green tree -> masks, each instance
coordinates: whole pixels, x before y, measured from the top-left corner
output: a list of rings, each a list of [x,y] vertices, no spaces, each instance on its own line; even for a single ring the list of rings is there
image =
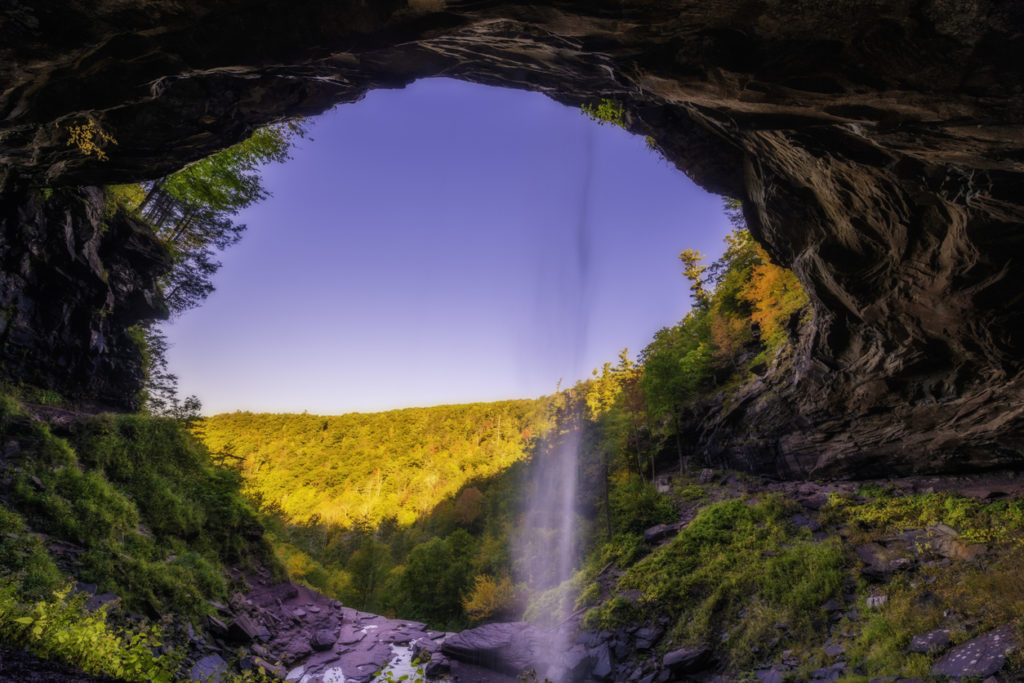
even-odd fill
[[[190,427],[199,419],[202,407],[200,399],[195,395],[190,395],[181,400],[178,393],[178,377],[169,370],[166,355],[168,344],[163,330],[158,325],[149,325],[138,328],[146,364],[146,380],[144,386],[142,403],[146,410],[152,414],[176,419]]]
[[[458,627],[463,619],[462,596],[469,591],[472,572],[473,539],[466,531],[459,529],[444,539],[435,537],[413,548],[409,555],[399,583],[401,592],[401,612],[422,620]]]
[[[303,122],[292,121],[259,129],[249,139],[190,165],[171,175],[152,182],[138,209],[151,224],[157,235],[172,253],[173,267],[162,283],[165,299],[172,315],[195,307],[213,291],[212,277],[220,267],[215,254],[238,242],[247,227],[231,220],[240,210],[269,197],[269,192],[262,184],[260,168],[269,163],[281,163],[290,158],[289,150],[297,138],[306,136]]]
[[[107,190],[108,208],[134,210],[147,221],[171,255],[172,269],[159,283],[171,317],[197,306],[214,290],[212,279],[220,267],[217,254],[240,240],[247,226],[232,221],[239,211],[269,196],[269,191],[263,186],[260,171],[262,165],[287,161],[291,146],[306,133],[303,121],[289,121],[259,129],[247,140],[190,165],[175,173],[142,186],[114,186]],[[169,372],[166,361],[167,340],[154,322],[141,328],[144,350],[149,360],[146,387],[146,409],[155,414],[190,419],[198,415],[200,407],[197,397],[177,398],[177,376]]]
[[[390,552],[387,545],[379,541],[370,533],[364,533],[358,548],[348,560],[347,567],[351,581],[350,588],[355,598],[355,603],[359,609],[373,611],[379,608],[379,594],[390,569]]]
[[[691,249],[686,249],[680,253],[679,258],[683,265],[683,274],[691,284],[690,288],[695,307],[702,308],[707,306],[709,299],[709,295],[705,287],[704,273],[708,267],[699,263],[706,257],[699,251]]]

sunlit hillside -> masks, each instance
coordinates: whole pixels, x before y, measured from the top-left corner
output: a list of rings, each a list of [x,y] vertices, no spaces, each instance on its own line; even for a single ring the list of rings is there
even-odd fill
[[[509,401],[407,409],[371,414],[359,413],[326,417],[304,414],[263,414],[239,413],[220,415],[204,420],[197,432],[213,453],[239,468],[244,480],[246,492],[266,509],[277,509],[294,523],[314,521],[344,527],[375,526],[392,517],[400,525],[407,525],[429,512],[441,501],[458,491],[469,480],[494,475],[524,457],[543,424],[541,403],[532,399]]]

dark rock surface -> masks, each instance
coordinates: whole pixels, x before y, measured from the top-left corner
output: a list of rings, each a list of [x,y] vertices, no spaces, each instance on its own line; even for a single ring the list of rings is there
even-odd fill
[[[85,399],[111,407],[131,407],[142,381],[141,353],[126,328],[140,321],[167,315],[156,286],[156,278],[170,267],[168,257],[147,226],[123,214],[105,216],[102,192],[95,188],[77,190],[59,190],[48,193],[25,191],[0,193],[0,379],[26,383],[56,391],[71,399]]]
[[[867,577],[878,580],[888,580],[893,573],[906,570],[912,567],[914,563],[914,550],[910,545],[904,542],[898,541],[884,545],[876,542],[863,544],[855,548],[855,553],[863,564],[861,571]]]
[[[712,653],[709,648],[702,646],[687,647],[671,651],[665,654],[662,661],[663,667],[677,675],[695,673],[705,670],[712,662]]]
[[[684,525],[678,522],[669,524],[659,524],[644,530],[643,535],[644,542],[649,543],[659,543],[667,539],[673,538]]]
[[[538,663],[543,662],[546,653],[545,642],[545,635],[535,627],[524,622],[488,624],[461,632],[446,639],[442,647],[442,653],[449,658],[476,665],[515,676],[524,671],[538,668]]]
[[[931,673],[937,676],[980,677],[991,675],[1003,668],[1008,654],[1020,647],[1015,628],[1011,625],[1007,625],[977,637],[953,649],[933,665]]]
[[[213,654],[202,658],[193,664],[189,671],[189,681],[202,681],[217,680],[223,677],[229,670],[228,663],[219,655]]]
[[[22,683],[116,683],[117,679],[101,676],[92,676],[54,661],[40,659],[22,650],[0,645],[0,681],[6,681]]]
[[[424,624],[403,620],[395,620],[349,608],[303,586],[286,583],[255,588],[248,597],[232,601],[252,623],[267,630],[266,642],[252,649],[262,660],[273,665],[280,661],[288,671],[289,678],[296,680],[340,680],[339,673],[348,681],[356,683],[365,682],[397,656],[398,648],[407,646],[410,659],[413,652],[438,652],[445,634],[429,631]]]
[[[35,207],[19,188],[106,183],[156,177],[245,137],[257,125],[359,99],[366,91],[437,75],[540,91],[572,106],[606,97],[623,102],[629,129],[652,137],[667,158],[708,190],[742,198],[751,230],[778,260],[793,267],[809,291],[816,315],[791,356],[778,360],[725,405],[716,400],[691,415],[689,440],[710,462],[787,476],[860,476],[1022,465],[1024,310],[1024,138],[1024,5],[993,0],[851,0],[841,3],[744,2],[730,0],[672,5],[650,2],[390,0],[229,1],[169,0],[72,0],[60,3],[5,3],[0,32],[0,201],[8,218]],[[119,331],[139,310],[101,326],[102,288],[73,279],[58,315],[40,314],[22,349],[51,349],[83,392],[106,396],[125,386],[76,355],[88,338],[94,366],[119,356]],[[69,127],[92,123],[115,139],[105,161],[67,145]],[[155,267],[120,246],[114,251],[136,274],[129,281],[147,281]],[[18,234],[9,220],[3,228],[6,253],[27,254],[33,237]],[[4,374],[19,377],[39,369],[7,352]],[[59,215],[47,214],[45,234],[64,224]],[[45,305],[25,288],[25,311]],[[4,260],[4,277],[18,273],[20,260]]]
[[[933,654],[941,651],[947,648],[950,643],[950,633],[948,629],[938,629],[930,632],[914,636],[909,647],[910,652],[925,654]]]

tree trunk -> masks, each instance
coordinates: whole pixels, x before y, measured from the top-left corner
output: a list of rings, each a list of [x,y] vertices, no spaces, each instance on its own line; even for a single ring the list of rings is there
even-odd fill
[[[610,500],[610,472],[609,455],[605,452],[604,463],[604,493],[605,505],[606,533],[607,539],[610,541],[612,537],[612,520]]]
[[[678,410],[673,410],[673,421],[675,429],[675,440],[679,466],[679,473],[681,477],[685,471],[683,452],[681,444],[680,427],[678,414]]]
[[[163,178],[153,181],[153,184],[142,201],[137,208],[137,209],[141,215],[144,208],[153,198],[163,185]]]

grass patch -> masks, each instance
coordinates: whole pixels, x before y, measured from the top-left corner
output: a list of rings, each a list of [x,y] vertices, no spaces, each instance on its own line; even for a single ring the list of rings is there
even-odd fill
[[[936,565],[923,567],[915,574],[897,577],[885,587],[888,598],[885,604],[865,615],[860,632],[848,650],[852,660],[860,662],[871,676],[896,676],[927,679],[932,657],[907,653],[912,637],[939,628],[949,628],[953,643],[962,643],[982,633],[1009,623],[1024,627],[1024,579],[1019,570],[1024,558],[1024,553],[1017,547],[982,564],[956,562],[948,566]],[[1023,661],[1013,667],[1019,673]]]
[[[209,612],[208,599],[225,600],[231,588],[226,567],[276,566],[255,514],[240,495],[238,476],[214,467],[206,450],[174,420],[136,415],[103,415],[74,422],[63,437],[54,435],[47,424],[34,420],[10,397],[0,397],[0,443],[16,443],[18,452],[9,460],[5,476],[10,484],[0,512],[0,575],[16,583],[23,600],[37,599],[50,592],[62,577],[45,545],[51,537],[79,548],[59,561],[78,578],[119,595],[130,610],[156,616],[169,612],[187,616]]]
[[[888,676],[928,679],[933,657],[907,653],[912,637],[939,628],[949,628],[953,643],[962,643],[982,633],[1008,623],[1024,626],[1024,579],[1019,570],[1024,562],[1024,501],[1015,500],[988,502],[947,492],[923,494],[904,494],[892,488],[866,485],[857,489],[857,496],[833,494],[822,512],[822,522],[827,525],[844,526],[854,532],[848,543],[852,545],[905,531],[943,523],[958,530],[967,543],[986,543],[989,552],[979,560],[927,562],[912,571],[895,576],[883,589],[888,598],[883,606],[866,611],[849,646],[847,655],[865,669],[869,677]],[[1024,663],[1010,658],[1010,669],[1019,674]]]
[[[815,543],[806,530],[794,527],[788,519],[796,510],[792,504],[772,495],[757,501],[733,500],[709,506],[700,512],[692,523],[671,542],[630,568],[619,582],[619,590],[641,590],[639,607],[668,614],[676,621],[669,640],[675,644],[717,643],[716,649],[730,667],[745,667],[764,657],[772,643],[782,649],[788,642],[807,641],[817,636],[813,622],[822,616],[820,609],[823,602],[838,595],[845,578],[845,560],[837,542]],[[613,620],[627,608],[623,604],[603,608]],[[594,619],[605,621],[599,613]]]
[[[44,597],[57,588],[64,579],[39,537],[30,532],[20,515],[0,504],[0,575],[8,588],[28,599],[36,599]]]
[[[944,524],[957,529],[966,542],[997,543],[1009,541],[1019,544],[1024,543],[1024,500],[987,502],[947,492],[925,494],[897,495],[889,490],[876,487],[860,487],[859,494],[874,497],[866,502],[847,495],[832,494],[827,505],[823,510],[823,523],[836,525],[849,524],[860,531],[884,533],[896,532],[938,524]]]
[[[673,494],[674,498],[682,502],[691,502],[704,500],[709,494],[705,487],[695,483],[690,483],[686,485],[677,487],[673,489]]]

